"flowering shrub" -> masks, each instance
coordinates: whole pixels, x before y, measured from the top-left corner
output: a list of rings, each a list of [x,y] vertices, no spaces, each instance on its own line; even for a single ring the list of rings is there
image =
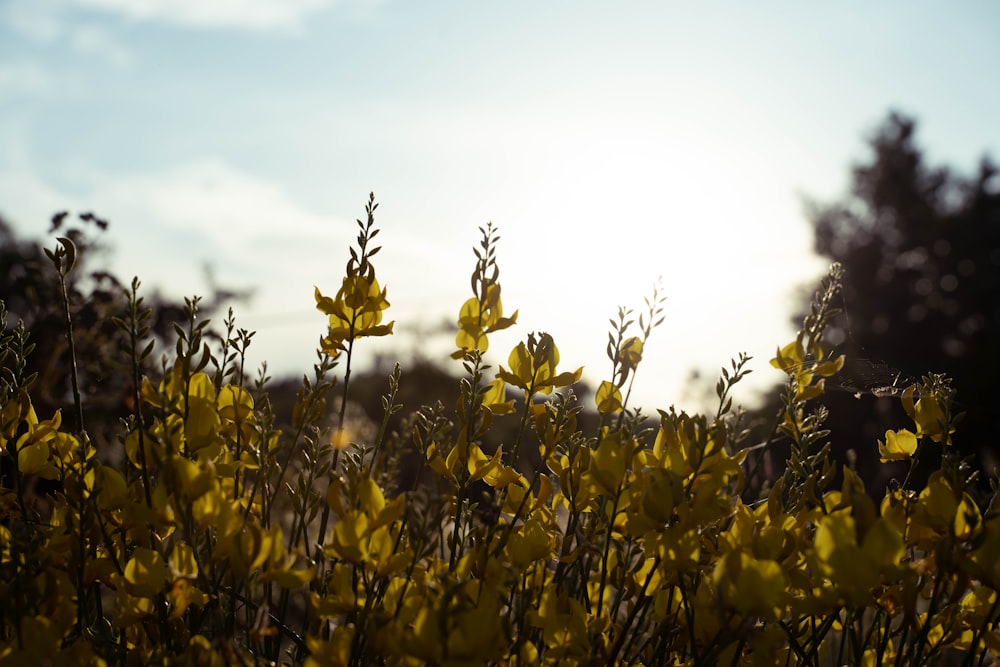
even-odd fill
[[[482,361],[491,333],[516,325],[517,313],[504,318],[493,225],[481,230],[470,298],[459,308],[455,358],[465,367],[453,420],[431,405],[412,411],[399,432],[387,428],[404,375],[398,365],[387,381],[383,423],[369,433],[354,427],[347,414],[353,349],[365,337],[391,335],[387,289],[376,280],[373,197],[335,296],[315,290],[316,308],[329,318],[312,376],[305,377],[287,429],[279,430],[268,400],[266,366],[254,381],[246,376],[245,353],[253,335],[226,319],[224,335],[214,344],[192,298],[172,352],[156,367],[138,280],[132,282],[127,317],[115,322],[130,340],[123,361],[133,379],[132,416],[121,424],[120,449],[96,452],[75,381],[69,415],[35,413],[25,361],[32,348],[24,326],[4,327],[0,349],[0,446],[4,468],[0,498],[0,664],[294,664],[317,665],[630,664],[936,664],[949,652],[979,665],[1000,654],[1000,518],[950,447],[954,424],[948,380],[931,374],[899,397],[913,425],[888,430],[877,447],[883,461],[916,461],[930,442],[944,447],[940,467],[921,489],[897,482],[876,502],[850,467],[836,468],[825,443],[824,385],[843,365],[822,343],[841,275],[835,266],[821,286],[797,339],[779,349],[772,363],[789,375],[773,432],[764,442],[749,444],[730,391],[748,372],[744,355],[721,372],[714,416],[661,410],[653,422],[629,406],[629,389],[651,333],[663,320],[659,287],[638,317],[620,309],[606,345],[612,371],[594,395],[600,426],[588,433],[577,426],[581,409],[571,389],[582,370],[564,370],[556,343],[548,333],[529,333],[495,372]],[[764,453],[782,439],[791,450],[783,475],[762,487],[749,485]],[[63,285],[76,260],[73,243],[65,239],[48,255]],[[493,450],[483,442],[498,418],[517,420],[516,437]],[[417,453],[417,488],[400,489],[399,472]],[[65,328],[73,355],[73,306],[64,289]]]

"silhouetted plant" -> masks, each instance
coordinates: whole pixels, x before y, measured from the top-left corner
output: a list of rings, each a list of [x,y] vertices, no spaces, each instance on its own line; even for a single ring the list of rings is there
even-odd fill
[[[996,406],[999,399],[1000,350],[996,344],[1000,331],[1000,188],[995,162],[983,156],[975,172],[967,176],[950,167],[930,164],[917,141],[917,122],[895,111],[880,123],[868,141],[868,153],[852,169],[849,193],[834,202],[810,203],[809,214],[814,230],[816,252],[843,266],[843,313],[830,324],[831,340],[852,358],[839,382],[846,391],[827,397],[827,404],[845,424],[833,442],[842,450],[854,446],[860,468],[873,473],[878,465],[871,453],[855,446],[858,441],[878,436],[886,419],[903,417],[890,401],[879,395],[878,388],[891,387],[896,374],[915,377],[928,370],[946,374],[954,380],[958,399],[968,416],[955,440],[964,454],[982,456],[988,470],[998,463],[994,434],[1000,426]]]
[[[134,410],[122,423],[117,466],[106,464],[84,426],[90,423],[82,392],[74,390],[65,407],[77,417],[64,424],[60,410],[39,415],[33,405],[29,331],[0,317],[0,454],[10,469],[0,493],[0,664],[302,664],[306,665],[623,664],[936,664],[947,655],[980,665],[1000,653],[1000,520],[991,495],[980,503],[953,446],[952,389],[945,378],[932,374],[896,395],[913,428],[888,429],[884,442],[868,442],[884,461],[915,461],[933,444],[942,447],[941,465],[923,485],[909,475],[875,502],[849,466],[835,489],[827,415],[815,402],[846,363],[825,341],[843,274],[836,265],[822,284],[795,340],[779,348],[772,363],[789,375],[773,430],[765,441],[751,446],[730,392],[748,371],[745,354],[722,371],[711,416],[662,409],[653,423],[629,404],[629,387],[654,329],[662,323],[663,289],[657,285],[634,329],[631,311],[621,308],[609,335],[610,376],[592,397],[600,420],[585,428],[572,386],[582,371],[562,371],[559,349],[549,333],[529,333],[495,373],[483,358],[492,332],[515,324],[502,316],[494,227],[483,228],[469,299],[459,310],[456,357],[464,370],[450,418],[443,405],[401,405],[407,374],[397,363],[386,380],[380,419],[355,416],[351,404],[353,350],[365,337],[390,335],[388,291],[375,278],[375,201],[372,195],[338,290],[332,298],[316,288],[316,306],[327,318],[312,374],[304,376],[289,417],[278,418],[269,399],[266,366],[251,381],[245,356],[254,336],[227,317],[223,335],[214,337],[195,297],[186,300],[171,352],[154,368],[149,312],[133,280],[118,318]],[[748,470],[780,440],[791,444],[785,474],[756,494],[747,484]],[[48,255],[60,286],[68,285],[78,252],[72,238],[62,237]],[[68,339],[80,334],[70,289],[61,290],[61,304]],[[398,485],[400,461],[408,454],[418,461],[414,488]],[[490,448],[484,440],[508,414],[516,425],[509,438]],[[31,485],[38,477],[58,481],[59,491],[41,493]]]

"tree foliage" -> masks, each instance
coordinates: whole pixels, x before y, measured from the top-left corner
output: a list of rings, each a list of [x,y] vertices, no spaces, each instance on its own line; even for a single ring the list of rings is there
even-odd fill
[[[809,215],[815,232],[815,251],[843,266],[843,312],[831,324],[829,335],[847,354],[847,364],[833,384],[849,390],[838,397],[828,396],[830,409],[853,429],[841,433],[840,447],[854,447],[874,434],[873,423],[883,421],[891,403],[878,394],[895,394],[910,380],[929,370],[952,377],[959,405],[968,412],[957,442],[965,453],[996,453],[1000,392],[1000,251],[1000,191],[995,163],[983,156],[974,175],[964,176],[951,167],[930,164],[917,140],[917,121],[899,113],[890,113],[870,138],[868,156],[853,168],[850,193],[838,202],[811,203]]]
[[[72,343],[77,347],[76,362],[83,399],[88,412],[92,415],[91,436],[104,446],[114,441],[119,419],[126,416],[134,406],[130,398],[132,380],[125,368],[116,361],[128,341],[113,320],[125,317],[130,286],[106,267],[107,250],[104,236],[111,224],[106,220],[88,211],[75,216],[60,212],[51,217],[48,234],[60,233],[73,244],[76,267],[65,275],[66,294],[74,306],[71,316],[76,325]],[[0,300],[6,304],[8,327],[21,320],[31,332],[34,350],[27,360],[26,372],[37,374],[33,399],[38,409],[46,412],[59,408],[71,400],[70,355],[60,284],[52,269],[45,247],[38,242],[18,237],[9,223],[0,217]],[[175,336],[174,323],[184,318],[185,304],[154,292],[147,297],[149,335],[162,344],[173,343]],[[223,305],[246,299],[250,291],[225,289],[214,284],[209,271],[208,279],[211,296],[198,302],[202,316],[209,316]]]

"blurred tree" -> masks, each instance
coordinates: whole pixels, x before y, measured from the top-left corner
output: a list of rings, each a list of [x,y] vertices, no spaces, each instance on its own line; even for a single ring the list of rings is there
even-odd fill
[[[928,165],[916,140],[916,121],[893,111],[869,140],[871,155],[853,168],[850,195],[835,203],[809,203],[809,217],[814,228],[816,253],[841,263],[845,270],[843,290],[844,311],[828,333],[853,362],[847,368],[848,389],[862,389],[868,372],[875,383],[890,383],[897,368],[914,379],[928,372],[943,372],[952,378],[960,408],[968,412],[954,439],[964,454],[974,453],[988,458],[1000,451],[997,435],[1000,424],[1000,195],[997,185],[997,167],[984,156],[974,177],[961,176],[948,167]],[[877,413],[897,409],[898,399],[835,392],[827,397],[832,419],[840,426],[853,425],[853,432],[842,429],[834,447],[854,449],[865,469],[878,465],[874,439],[885,435],[874,431]],[[982,460],[990,470],[996,461]]]
[[[73,216],[61,211],[53,216],[48,233],[71,238],[77,250],[77,267],[67,276],[82,397],[88,417],[87,430],[99,445],[114,441],[120,430],[119,419],[130,413],[132,390],[125,335],[114,325],[112,317],[127,317],[127,294],[130,287],[102,267],[105,249],[101,239],[109,223],[90,212]],[[10,224],[0,217],[0,300],[6,304],[9,328],[21,319],[29,331],[34,350],[29,359],[28,373],[39,373],[32,387],[33,402],[40,417],[49,418],[55,410],[72,405],[69,356],[61,294],[56,271],[40,243],[17,238]],[[184,305],[162,297],[159,293],[141,289],[145,306],[151,309],[150,329],[160,345],[173,343],[172,323],[184,321]],[[246,297],[245,293],[220,289],[212,283],[212,297],[199,302],[200,317],[210,317],[224,302]],[[72,420],[73,410],[63,410],[63,418]],[[156,378],[159,369],[149,367],[146,372]],[[149,365],[154,366],[159,356],[155,352]]]
[[[111,320],[111,316],[124,317],[126,305],[124,288],[112,274],[90,268],[102,249],[95,236],[108,226],[106,222],[88,213],[79,216],[79,225],[71,224],[66,212],[53,216],[50,231],[71,239],[78,250],[78,267],[68,275],[68,292],[74,305],[73,316],[81,390],[90,413],[101,416],[101,424],[87,425],[94,438],[107,437],[108,428],[116,426],[117,416],[124,411],[127,396],[126,383],[128,373],[119,371],[111,362],[123,347],[124,339]],[[46,257],[41,244],[17,239],[10,226],[0,219],[0,299],[5,302],[11,327],[18,319],[25,323],[35,347],[29,359],[29,371],[39,373],[33,387],[36,411],[45,419],[57,409],[71,405],[68,347],[60,287],[52,262]],[[73,410],[63,410],[64,419],[72,419]]]

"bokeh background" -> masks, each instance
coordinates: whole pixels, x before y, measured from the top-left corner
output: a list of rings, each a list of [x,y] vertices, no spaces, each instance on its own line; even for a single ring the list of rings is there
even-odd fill
[[[781,380],[766,362],[794,334],[793,317],[832,259],[816,253],[817,223],[833,201],[865,217],[851,165],[876,161],[872,139],[893,129],[891,111],[920,130],[904,138],[928,163],[951,165],[975,182],[982,157],[1000,150],[1000,84],[1000,5],[990,2],[769,3],[593,2],[498,3],[301,0],[6,0],[0,4],[0,214],[19,238],[44,240],[54,211],[92,211],[108,221],[106,265],[126,281],[134,275],[169,298],[209,292],[213,285],[252,293],[235,304],[239,326],[257,331],[251,355],[278,373],[302,374],[310,365],[325,321],[314,309],[313,285],[335,293],[369,192],[376,193],[383,251],[375,258],[398,334],[362,345],[362,363],[420,355],[438,360],[451,350],[458,307],[467,297],[479,227],[491,220],[500,230],[499,260],[505,307],[520,310],[519,325],[493,340],[494,364],[531,330],[551,331],[567,367],[583,366],[594,384],[611,373],[604,351],[609,320],[621,305],[639,310],[660,275],[668,301],[635,383],[634,398],[648,409],[698,402],[703,392],[689,374],[699,368],[707,382],[740,351],[753,355],[752,374],[737,399],[753,403],[755,390]],[[875,256],[858,263],[843,307],[857,312],[846,335],[862,337],[872,309],[861,304]],[[987,252],[972,281],[999,271]],[[894,367],[906,364],[886,344],[876,354]],[[996,183],[986,178],[981,191],[995,195]],[[943,207],[958,195],[941,192]]]

